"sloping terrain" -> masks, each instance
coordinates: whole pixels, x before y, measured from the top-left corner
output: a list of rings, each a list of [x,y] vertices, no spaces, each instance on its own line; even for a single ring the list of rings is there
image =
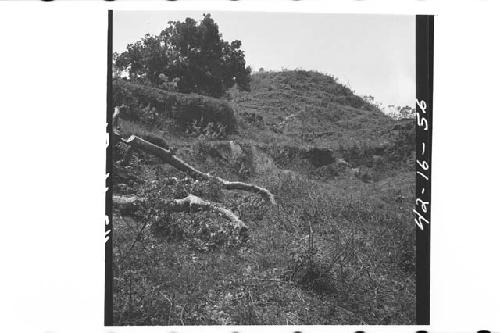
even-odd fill
[[[394,121],[330,77],[316,72],[298,71],[253,73],[250,92],[230,91],[224,100],[209,99],[211,114],[224,112],[235,119],[235,128],[227,127],[224,119],[205,116],[205,102],[201,96],[168,98],[177,94],[119,81],[114,81],[115,104],[127,107],[128,116],[120,122],[121,133],[138,135],[150,140],[161,140],[177,150],[177,155],[200,170],[232,180],[240,180],[266,187],[277,196],[278,206],[271,206],[252,193],[223,190],[215,183],[191,180],[179,171],[142,152],[132,151],[120,143],[114,146],[114,194],[140,196],[148,200],[128,211],[115,207],[113,217],[114,325],[284,324],[413,324],[415,319],[415,239],[412,213],[415,191],[415,132],[413,120]],[[249,227],[248,239],[239,238],[225,220],[212,212],[168,213],[161,200],[181,198],[190,193],[220,203],[238,215]],[[191,111],[192,99],[196,100],[197,112]],[[168,107],[158,101],[170,101]],[[171,176],[181,180],[173,184]]]
[[[338,83],[335,78],[315,72],[298,70],[299,71],[265,72],[256,73],[252,76],[251,91],[247,92],[232,91],[232,99],[238,114],[245,118],[250,119],[256,117],[263,120],[274,133],[296,138],[297,144],[305,143],[317,146],[332,146],[359,144],[380,145],[387,143],[389,131],[393,123],[392,119],[385,115],[373,105],[366,102],[343,85]],[[304,134],[304,140],[299,140],[300,134]]]

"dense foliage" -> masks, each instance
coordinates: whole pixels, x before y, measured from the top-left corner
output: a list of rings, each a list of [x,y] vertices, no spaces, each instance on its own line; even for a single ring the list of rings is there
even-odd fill
[[[183,93],[195,93],[217,97],[222,96],[227,89],[235,85],[244,90],[248,90],[250,86],[250,67],[245,67],[245,56],[241,48],[241,42],[237,40],[230,42],[224,41],[217,25],[209,14],[205,14],[199,24],[193,18],[186,18],[184,22],[176,21],[170,21],[167,27],[157,35],[146,35],[141,40],[127,46],[127,50],[120,54],[115,54],[115,65],[117,70],[128,72],[131,79],[143,83],[148,83],[154,86],[173,89]]]
[[[184,131],[190,129],[195,125],[202,128],[206,128],[210,124],[215,124],[223,134],[234,132],[236,129],[236,121],[233,109],[229,104],[222,100],[200,95],[191,94],[187,95],[163,90],[132,83],[116,78],[113,82],[113,104],[116,106],[121,106],[121,118],[139,122],[148,125],[152,125],[161,126],[164,121],[168,119],[174,120],[179,127]]]

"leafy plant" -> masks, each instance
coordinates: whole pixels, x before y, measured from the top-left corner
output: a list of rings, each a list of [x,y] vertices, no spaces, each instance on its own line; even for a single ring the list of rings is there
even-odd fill
[[[158,87],[170,82],[175,82],[175,88],[182,93],[195,93],[217,97],[221,97],[226,90],[237,84],[240,89],[248,90],[250,86],[250,79],[251,67],[245,67],[245,56],[241,48],[241,42],[237,40],[229,42],[223,40],[218,27],[210,14],[204,14],[202,19],[198,22],[191,18],[186,18],[184,22],[176,21],[168,21],[168,26],[157,35],[145,35],[141,40],[127,46],[127,50],[115,56],[115,66],[118,71],[128,72],[131,80],[143,83],[148,83]]]

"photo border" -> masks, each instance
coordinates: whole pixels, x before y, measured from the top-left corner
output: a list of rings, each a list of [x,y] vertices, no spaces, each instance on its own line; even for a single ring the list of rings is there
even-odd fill
[[[416,115],[416,202],[415,206],[416,240],[416,325],[430,325],[430,222],[431,178],[432,128],[433,93],[434,22],[434,15],[416,15]],[[112,249],[113,240],[112,205],[112,183],[113,163],[112,148],[113,138],[112,119],[113,113],[112,104],[112,68],[113,46],[113,10],[108,10],[108,26],[107,37],[108,41],[107,60],[107,118],[106,175],[105,238],[105,286],[104,309],[104,326],[113,326],[113,277],[112,262],[113,258]]]
[[[433,89],[433,67],[434,45],[434,15],[416,15],[416,144],[416,205],[414,210],[416,226],[416,325],[430,325],[430,215],[431,193],[431,173],[432,131]]]
[[[106,171],[105,224],[105,287],[104,310],[104,326],[113,326],[113,261],[112,247],[113,243],[113,237],[112,208],[113,202],[112,198],[113,194],[113,157],[112,150],[113,144],[112,111],[112,66],[113,44],[113,10],[108,10],[108,26],[107,37],[108,41],[107,58],[107,97],[106,102],[107,106],[106,125],[107,134],[106,155]]]

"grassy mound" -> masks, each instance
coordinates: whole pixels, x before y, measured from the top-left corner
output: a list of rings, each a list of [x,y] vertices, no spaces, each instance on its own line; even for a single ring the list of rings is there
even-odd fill
[[[232,90],[231,95],[238,114],[243,119],[263,119],[264,126],[247,121],[250,135],[257,140],[266,138],[270,141],[274,140],[299,144],[327,147],[349,146],[363,144],[371,146],[383,145],[387,143],[388,137],[395,121],[383,113],[374,105],[364,100],[347,87],[341,84],[333,77],[313,71],[291,70],[278,72],[260,72],[252,74],[251,91],[247,92]]]

